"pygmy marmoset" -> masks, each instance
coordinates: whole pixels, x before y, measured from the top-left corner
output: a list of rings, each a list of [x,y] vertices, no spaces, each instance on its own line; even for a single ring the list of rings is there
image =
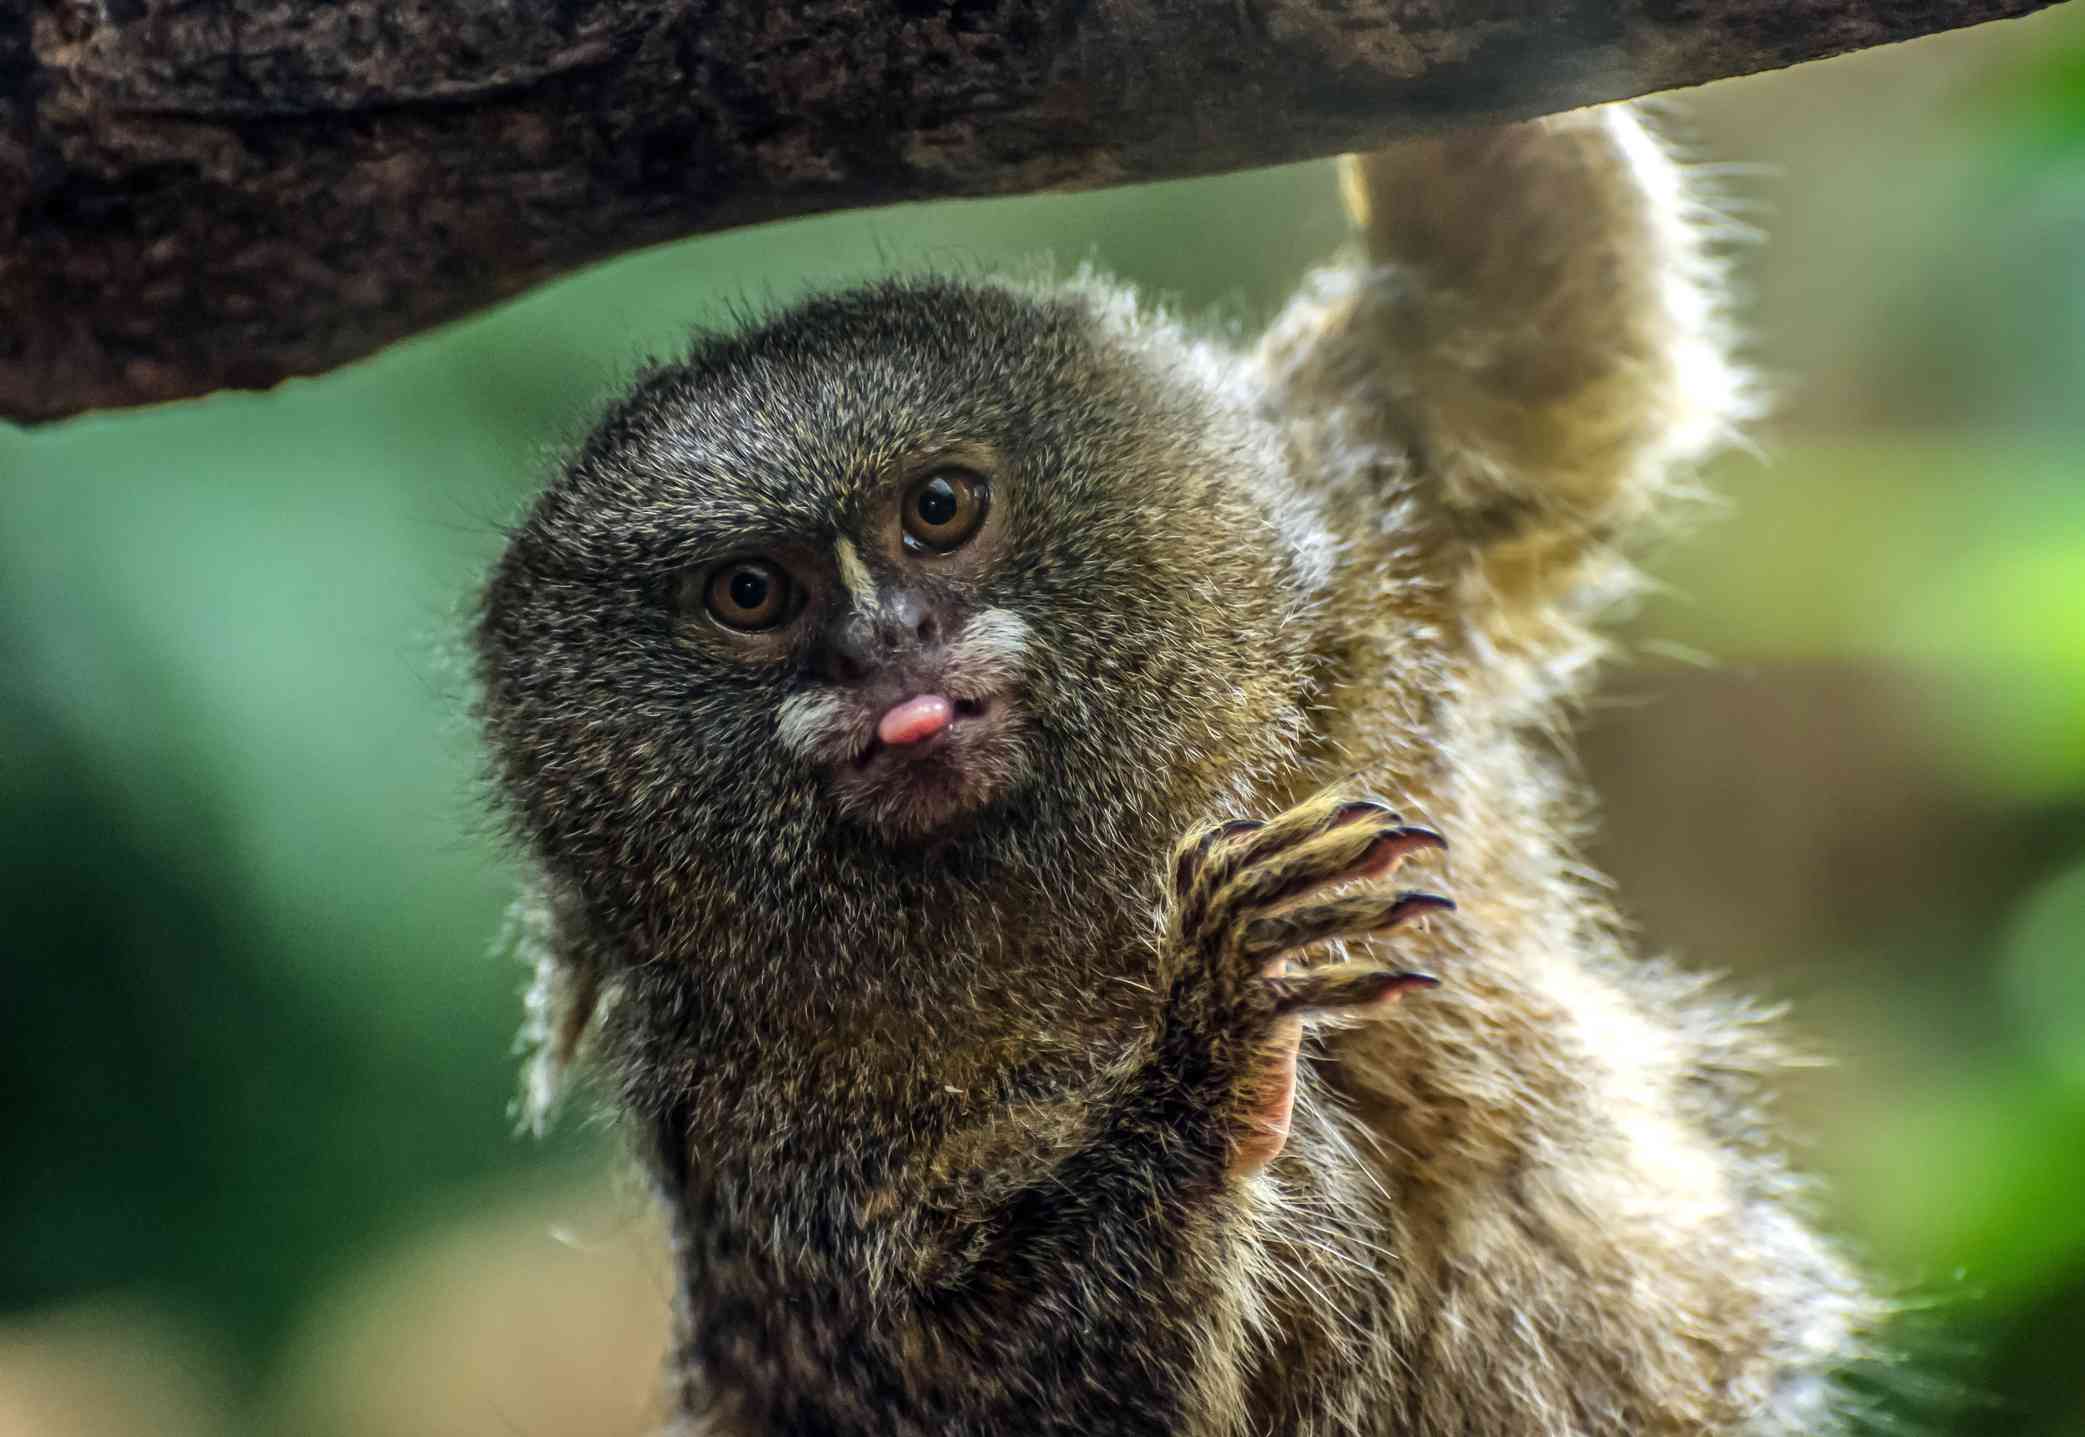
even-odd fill
[[[477,644],[496,782],[533,868],[540,1088],[584,1039],[613,1083],[674,1229],[676,1419],[686,1433],[1471,1437],[1824,1433],[1836,1424],[1833,1372],[1858,1351],[1874,1306],[1842,1258],[1806,1224],[1758,1107],[1773,1048],[1753,1014],[1630,952],[1575,846],[1582,819],[1555,723],[1598,647],[1583,622],[1627,580],[1616,548],[1675,477],[1725,439],[1745,403],[1688,186],[1630,109],[1616,107],[1403,145],[1347,164],[1360,253],[1314,276],[1249,352],[1197,333],[1103,281],[896,280],[811,301],[649,372],[612,409],[519,525],[485,593]],[[1460,904],[1382,881],[1400,866]]]

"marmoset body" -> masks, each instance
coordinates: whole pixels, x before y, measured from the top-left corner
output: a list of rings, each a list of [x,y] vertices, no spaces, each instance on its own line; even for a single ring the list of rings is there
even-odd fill
[[[1549,1437],[1821,1434],[1835,1426],[1834,1372],[1857,1353],[1874,1305],[1805,1216],[1760,1106],[1775,1048],[1753,1012],[1631,952],[1577,848],[1583,812],[1557,732],[1599,646],[1586,624],[1628,580],[1619,546],[1745,410],[1696,207],[1678,170],[1628,108],[1611,108],[1408,144],[1346,164],[1361,254],[1316,274],[1252,349],[1197,334],[1104,281],[895,280],[808,302],[649,372],[610,412],[516,530],[483,598],[479,658],[495,777],[535,873],[542,1081],[585,1039],[629,1120],[674,1232],[676,1333],[670,1380],[680,1431],[709,1434]]]

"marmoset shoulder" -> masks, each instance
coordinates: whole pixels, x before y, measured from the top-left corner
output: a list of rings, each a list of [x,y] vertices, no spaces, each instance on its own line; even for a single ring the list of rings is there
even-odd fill
[[[673,1402],[687,1433],[1471,1437],[1824,1433],[1836,1427],[1835,1372],[1859,1354],[1877,1304],[1806,1216],[1761,1104],[1776,1048],[1753,1013],[1634,953],[1577,847],[1584,821],[1556,722],[1599,652],[1590,620],[1629,580],[1623,549],[1679,478],[1727,439],[1747,407],[1696,205],[1679,170],[1626,106],[1411,143],[1346,164],[1359,254],[1314,275],[1252,348],[1198,334],[1114,286],[904,278],[811,300],[647,373],[608,413],[518,526],[485,591],[477,644],[494,777],[536,880],[538,1094],[583,1044],[625,1113],[675,1236]]]

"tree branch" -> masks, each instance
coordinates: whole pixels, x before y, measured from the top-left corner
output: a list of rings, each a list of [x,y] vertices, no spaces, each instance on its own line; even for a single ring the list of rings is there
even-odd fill
[[[907,0],[881,7],[859,0],[473,0],[32,0],[0,8],[0,414],[33,421],[318,373],[594,260],[675,237],[812,212],[914,199],[1086,187],[1203,173],[1359,149],[1445,126],[1517,118],[1770,68],[2042,8],[2049,0],[1237,0]]]

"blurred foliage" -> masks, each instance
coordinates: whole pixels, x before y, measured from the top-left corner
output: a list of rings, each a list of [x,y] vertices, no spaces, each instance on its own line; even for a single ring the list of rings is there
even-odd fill
[[[888,268],[1099,264],[1222,324],[1251,327],[1342,234],[1323,164],[1127,191],[899,209],[729,234],[633,256],[324,380],[0,437],[0,890],[11,954],[0,1020],[0,1434],[114,1434],[635,1432],[631,1390],[656,1354],[664,1290],[641,1200],[603,1195],[613,1138],[573,1121],[546,1145],[514,1141],[506,1115],[517,977],[493,950],[510,881],[479,800],[458,637],[502,524],[620,376],[697,325]],[[2085,14],[2048,15],[1696,92],[1680,110],[1700,155],[1744,161],[1720,185],[1765,241],[1734,256],[1782,414],[1717,480],[1729,511],[1669,545],[1653,568],[1667,580],[1630,629],[1639,658],[1586,720],[1588,763],[1609,809],[1602,854],[1653,942],[1790,1002],[1803,1040],[1840,1061],[1792,1083],[1787,1102],[1839,1223],[1907,1297],[1906,1362],[1879,1378],[1878,1407],[1921,1433],[2085,1437],[2085,541]]]

